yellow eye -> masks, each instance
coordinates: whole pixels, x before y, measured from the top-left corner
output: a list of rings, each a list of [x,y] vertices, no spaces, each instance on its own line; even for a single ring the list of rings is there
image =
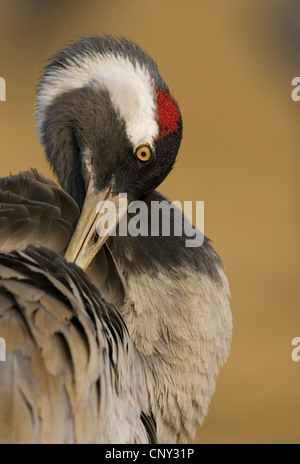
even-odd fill
[[[146,162],[147,161],[151,158],[151,150],[149,146],[145,145],[143,145],[138,148],[136,152],[136,156],[142,161]]]

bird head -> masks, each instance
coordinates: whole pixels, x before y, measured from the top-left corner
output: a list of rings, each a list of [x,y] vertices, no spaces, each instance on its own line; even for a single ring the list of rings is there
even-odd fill
[[[46,67],[38,89],[36,110],[38,134],[48,159],[61,185],[77,202],[82,211],[80,219],[66,256],[68,260],[74,261],[85,269],[107,239],[116,224],[95,239],[97,220],[101,214],[97,205],[105,200],[113,201],[118,209],[116,222],[120,220],[130,202],[137,200],[155,189],[164,179],[173,167],[182,137],[182,119],[178,105],[170,94],[168,87],[160,75],[157,66],[150,56],[133,42],[108,36],[83,39],[73,43],[53,57]],[[120,193],[127,193],[127,201],[120,203]]]

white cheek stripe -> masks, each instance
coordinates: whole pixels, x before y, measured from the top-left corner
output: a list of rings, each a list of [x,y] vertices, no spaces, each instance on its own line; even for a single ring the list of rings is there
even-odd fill
[[[55,69],[45,77],[38,96],[37,106],[38,132],[41,137],[41,129],[47,108],[57,97],[67,91],[90,85],[99,86],[108,90],[114,108],[125,122],[128,137],[135,148],[144,143],[152,144],[154,139],[158,137],[159,131],[156,115],[156,96],[152,80],[147,70],[138,63],[134,66],[130,60],[124,57],[109,54],[105,55],[96,54],[78,57],[75,63],[71,61],[67,68]]]

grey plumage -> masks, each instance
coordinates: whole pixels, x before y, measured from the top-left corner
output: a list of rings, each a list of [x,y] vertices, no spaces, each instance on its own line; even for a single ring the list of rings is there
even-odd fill
[[[35,171],[28,171],[23,173],[0,180],[1,216],[0,225],[1,229],[0,248],[8,250],[19,249],[8,253],[0,252],[0,334],[6,341],[6,362],[0,363],[0,443],[88,443],[147,442],[147,432],[154,440],[152,420],[142,413],[138,399],[139,381],[134,364],[134,352],[125,323],[116,308],[105,300],[86,274],[75,265],[66,262],[58,253],[64,251],[73,231],[78,215],[78,209],[74,201],[53,182]],[[109,253],[106,266],[101,255],[102,289],[116,301],[123,300],[123,288]],[[48,248],[27,246],[31,241],[39,246],[43,242],[52,245],[51,252]],[[119,421],[115,422],[115,408],[119,408]]]
[[[135,389],[138,384],[130,342],[125,324],[115,308],[104,301],[84,273],[79,271],[75,265],[67,265],[61,257],[47,249],[29,247],[24,252],[0,253],[0,300],[1,304],[0,333],[6,340],[7,355],[6,362],[0,363],[0,443],[90,443],[147,442],[146,431],[141,421]],[[120,410],[119,424],[111,424],[115,402]]]
[[[11,251],[15,249],[24,249],[29,243],[37,246],[45,244],[45,238],[49,248],[60,254],[64,254],[72,235],[80,213],[78,207],[71,197],[62,190],[52,181],[34,170],[30,170],[19,174],[0,179],[0,211],[1,251]]]
[[[159,442],[168,443],[186,442],[189,436],[194,436],[198,422],[202,423],[208,411],[211,397],[215,390],[216,378],[220,367],[225,361],[230,347],[232,324],[229,302],[229,289],[222,262],[211,246],[207,237],[201,247],[185,248],[184,241],[186,237],[184,232],[182,236],[136,237],[111,237],[108,242],[124,280],[127,294],[127,301],[119,309],[125,321],[142,365],[145,398],[144,402],[155,417]],[[147,202],[165,198],[160,194],[154,192],[144,199]],[[177,209],[174,213],[182,217],[181,211]],[[151,226],[151,216],[149,216],[149,229]]]
[[[64,429],[60,433],[64,441],[123,442],[145,442],[156,437],[160,443],[186,442],[206,416],[219,369],[226,360],[230,346],[232,323],[229,305],[229,290],[222,263],[206,237],[201,248],[185,248],[185,234],[153,237],[108,236],[102,241],[96,233],[97,214],[94,210],[98,201],[109,198],[113,202],[125,191],[130,201],[142,199],[147,203],[163,199],[156,189],[173,167],[182,137],[182,120],[178,106],[150,56],[131,41],[105,36],[84,39],[71,45],[54,56],[46,67],[38,89],[38,99],[36,108],[38,133],[48,159],[62,186],[73,198],[81,209],[80,217],[66,254],[69,260],[83,264],[95,287],[84,273],[52,251],[32,248],[2,256],[5,269],[3,274],[4,318],[12,311],[18,283],[25,286],[20,293],[30,304],[25,310],[24,319],[19,318],[25,304],[17,304],[16,324],[26,328],[28,341],[43,352],[43,346],[36,344],[33,333],[48,347],[56,339],[54,326],[60,334],[60,345],[55,345],[59,362],[47,356],[41,369],[51,375],[53,364],[66,394],[60,398],[63,416],[44,415],[48,434],[44,435],[43,425],[36,426],[35,413],[45,402],[53,400],[50,394],[36,390],[32,397],[33,406],[23,394],[23,408],[33,424],[31,440],[52,441],[58,439],[53,428],[57,420]],[[43,288],[48,278],[49,295],[69,311],[63,322],[49,306],[41,309],[41,300],[49,297]],[[36,389],[26,351],[21,342],[17,346],[17,361],[25,365]],[[75,220],[69,217],[65,238],[57,251],[61,253],[77,220],[78,211],[72,206]],[[147,146],[151,154],[149,161],[143,163],[136,155],[139,146]],[[80,347],[72,350],[69,330],[75,331]],[[90,413],[95,433],[87,439],[89,428],[85,421]],[[48,227],[50,237],[62,227],[55,214],[54,228]],[[100,361],[91,371],[87,352]],[[98,406],[91,412],[92,402],[86,400],[88,390]],[[26,214],[34,215],[24,199]],[[32,302],[40,317],[33,317]],[[174,214],[184,220],[180,211],[175,209]],[[37,231],[43,229],[42,223],[36,222]],[[33,275],[44,280],[36,284]],[[66,382],[75,379],[72,389]],[[76,378],[81,387],[78,397]],[[10,286],[14,289],[6,301]],[[90,264],[90,253],[96,258]],[[171,230],[175,218],[171,214]],[[6,275],[14,281],[6,283]],[[152,217],[148,215],[150,230]]]

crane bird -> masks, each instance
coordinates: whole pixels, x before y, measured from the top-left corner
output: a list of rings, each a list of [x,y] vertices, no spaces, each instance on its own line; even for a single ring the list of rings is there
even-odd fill
[[[182,117],[178,106],[152,58],[136,44],[128,40],[106,36],[84,38],[71,44],[51,58],[40,81],[36,106],[37,130],[47,158],[63,190],[33,170],[1,181],[1,189],[5,194],[0,222],[7,233],[2,235],[0,278],[1,298],[0,333],[7,341],[7,361],[0,364],[0,440],[9,442],[72,443],[139,443],[148,442],[171,443],[186,442],[206,416],[219,370],[228,356],[232,327],[228,284],[221,261],[206,236],[201,246],[186,247],[185,218],[180,210],[171,207],[169,236],[164,235],[160,226],[158,234],[127,235],[120,233],[121,224],[130,220],[130,205],[140,199],[148,208],[141,210],[141,217],[147,221],[149,232],[153,223],[150,205],[168,201],[155,190],[173,168],[182,137]],[[117,214],[107,227],[103,225],[104,206],[108,201],[115,205]],[[182,224],[180,234],[173,227],[179,216]]]

